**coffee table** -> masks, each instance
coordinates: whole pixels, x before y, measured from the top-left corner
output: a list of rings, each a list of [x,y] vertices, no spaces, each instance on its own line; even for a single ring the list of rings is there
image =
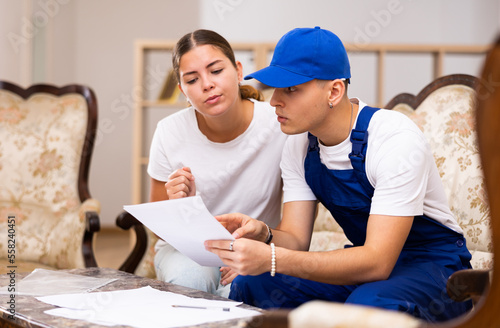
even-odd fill
[[[58,327],[81,327],[90,328],[105,327],[80,320],[69,319],[48,315],[43,312],[55,307],[37,300],[32,296],[26,296],[16,295],[15,302],[15,308],[16,312],[13,320],[8,317],[12,314],[8,311],[8,303],[10,295],[0,294],[0,327],[33,327],[37,328]],[[185,295],[190,297],[210,299],[211,300],[228,300],[222,297],[193,289],[180,286],[156,280],[138,276],[114,269],[106,268],[96,268],[91,268],[64,270],[63,271],[76,274],[101,278],[116,278],[117,280],[96,290],[97,291],[110,291],[132,289],[149,286],[159,290],[172,292]],[[251,318],[214,322],[196,326],[197,327],[245,327],[251,320],[255,321],[255,317]],[[0,286],[4,286],[9,285],[10,276],[5,275],[0,275]],[[239,307],[264,312],[263,310],[243,304]],[[17,282],[30,273],[16,273]],[[121,328],[128,326],[112,326]]]

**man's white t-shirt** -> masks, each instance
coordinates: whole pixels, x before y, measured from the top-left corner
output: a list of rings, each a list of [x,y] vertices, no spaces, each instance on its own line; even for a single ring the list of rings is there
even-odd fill
[[[429,145],[420,129],[404,114],[390,110],[379,110],[373,116],[368,127],[368,140],[365,165],[367,178],[375,190],[372,200],[370,214],[397,216],[416,216],[424,214],[455,231],[464,234],[449,208],[447,198]],[[316,200],[315,196],[305,180],[304,161],[307,153],[308,143],[307,132],[296,135],[289,136],[284,148],[281,165],[284,188],[284,202],[307,200]],[[352,144],[348,138],[339,144],[329,147],[319,144],[321,162],[330,170],[344,170],[353,169],[348,155],[352,150]],[[358,99],[352,99],[359,102],[359,109],[367,105]]]
[[[281,130],[273,107],[267,103],[252,100],[254,104],[253,119],[245,132],[233,140],[225,143],[212,142],[199,130],[194,107],[186,108],[161,120],[158,124],[151,145],[148,169],[148,174],[154,179],[166,182],[171,173],[183,167],[190,167],[195,179],[197,194],[201,196],[208,209],[212,215],[240,212],[265,222],[272,227],[276,227],[280,221],[282,186],[281,174],[279,165],[285,141],[287,137]]]

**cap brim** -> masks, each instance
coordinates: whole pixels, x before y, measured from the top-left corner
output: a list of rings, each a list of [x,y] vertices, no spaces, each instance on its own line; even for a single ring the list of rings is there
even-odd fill
[[[253,79],[252,78],[257,80],[264,84],[274,88],[284,88],[299,85],[315,79],[310,77],[294,73],[290,71],[277,66],[269,66],[244,77],[245,80]]]

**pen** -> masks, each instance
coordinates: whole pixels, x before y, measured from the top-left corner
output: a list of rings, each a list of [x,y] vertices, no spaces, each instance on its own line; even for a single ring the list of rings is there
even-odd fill
[[[215,306],[211,307],[193,306],[185,305],[172,305],[172,307],[181,308],[199,309],[212,310],[216,310],[228,312],[231,309],[228,307],[219,307]]]

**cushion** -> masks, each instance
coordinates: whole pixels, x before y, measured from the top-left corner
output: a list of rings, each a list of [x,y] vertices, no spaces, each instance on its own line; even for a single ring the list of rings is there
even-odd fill
[[[349,327],[384,328],[388,327],[395,328],[414,328],[423,326],[423,322],[406,313],[364,306],[349,304],[344,304],[322,301],[310,301],[291,311],[288,316],[288,327],[293,328],[305,327],[312,328],[345,328]]]

